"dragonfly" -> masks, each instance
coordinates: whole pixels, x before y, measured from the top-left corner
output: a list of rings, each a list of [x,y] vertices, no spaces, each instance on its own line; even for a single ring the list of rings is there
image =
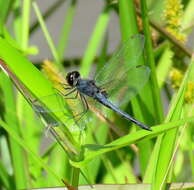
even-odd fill
[[[150,74],[150,70],[147,66],[138,64],[141,60],[141,55],[143,51],[144,45],[144,36],[139,34],[129,38],[127,42],[120,48],[116,52],[108,62],[96,73],[92,79],[82,78],[80,72],[76,70],[67,73],[66,78],[66,83],[60,83],[63,90],[58,92],[64,99],[68,99],[75,100],[79,99],[82,109],[80,112],[73,115],[80,119],[76,120],[82,120],[84,116],[89,110],[91,102],[95,105],[97,103],[111,110],[122,117],[132,122],[143,129],[151,131],[151,130],[148,126],[134,118],[126,112],[121,109],[121,106],[126,103],[139,92],[148,80]],[[71,110],[71,104],[70,107]]]

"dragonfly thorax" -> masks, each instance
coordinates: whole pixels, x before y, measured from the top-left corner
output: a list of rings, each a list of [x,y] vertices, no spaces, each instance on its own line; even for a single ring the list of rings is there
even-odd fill
[[[71,71],[73,72],[69,72],[66,77],[67,83],[71,86],[73,87],[77,85],[78,81],[80,78],[80,73],[77,71]]]

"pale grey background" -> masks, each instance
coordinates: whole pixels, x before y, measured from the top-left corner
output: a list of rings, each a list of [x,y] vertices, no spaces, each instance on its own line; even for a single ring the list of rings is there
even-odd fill
[[[104,4],[104,0],[79,0],[77,6],[74,19],[72,28],[67,49],[65,53],[65,57],[68,58],[75,57],[79,57],[83,56],[86,46],[95,26],[97,20],[100,12],[103,10]],[[47,20],[46,24],[54,42],[58,42],[59,35],[62,28],[67,11],[68,4],[72,1],[66,0],[61,7]],[[41,29],[38,29],[31,37],[30,41],[30,45],[34,45],[38,46],[39,50],[39,54],[30,58],[35,61],[39,61],[43,59],[47,58],[51,59],[52,57],[51,53]],[[114,12],[112,12],[111,15],[108,28],[110,44],[111,50],[113,50],[115,46],[119,43],[120,35],[119,26],[119,22],[118,18]],[[42,13],[56,1],[53,0],[38,0],[37,3]],[[32,12],[32,18],[31,23],[35,20],[36,16],[33,10]]]
[[[77,6],[75,11],[75,15],[71,32],[67,49],[66,48],[65,57],[67,58],[78,57],[82,57],[83,55],[94,28],[100,12],[103,10],[105,0],[77,0]],[[62,28],[67,11],[67,8],[72,0],[64,0],[64,2],[46,22],[47,28],[51,35],[54,42],[58,43],[58,39]],[[31,56],[30,58],[35,61],[39,61],[43,59],[47,58],[51,59],[52,57],[51,52],[49,48],[45,38],[42,32],[41,28],[40,28],[34,32],[30,39],[30,45],[36,45],[39,49],[39,54],[35,56]],[[110,51],[113,51],[115,46],[119,43],[120,37],[120,30],[119,21],[117,15],[112,11],[110,18],[108,27],[108,31],[110,43]],[[41,10],[42,14],[57,0],[37,0],[36,2]],[[194,30],[189,37],[187,45],[192,49],[194,41],[193,35],[194,37]],[[36,16],[33,9],[31,13],[32,17],[31,22],[32,23],[36,20]]]

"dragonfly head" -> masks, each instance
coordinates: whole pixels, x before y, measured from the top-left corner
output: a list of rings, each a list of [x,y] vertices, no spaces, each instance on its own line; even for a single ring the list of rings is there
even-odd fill
[[[69,72],[66,77],[66,79],[69,85],[73,87],[76,86],[77,83],[80,78],[80,73],[77,71],[71,71],[73,72]]]

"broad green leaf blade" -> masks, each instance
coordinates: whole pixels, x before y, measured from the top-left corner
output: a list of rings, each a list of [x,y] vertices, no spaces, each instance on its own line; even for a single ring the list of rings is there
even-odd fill
[[[51,83],[47,80],[46,79],[39,70],[35,67],[23,56],[5,40],[2,38],[0,38],[0,57],[4,62],[4,64],[1,60],[1,66],[5,68],[4,69],[9,74],[13,81],[17,79],[17,80],[21,82],[23,86],[27,89],[30,94],[34,95],[35,98],[38,99],[44,96],[47,96],[54,93],[53,87]],[[67,147],[70,151],[77,152],[77,147],[79,150],[79,146],[76,142],[72,135],[69,131],[67,127],[61,126],[61,128],[56,128],[62,130],[63,130],[63,140],[66,144],[66,149]],[[51,100],[46,102],[42,102],[45,106],[51,110],[52,110],[52,107],[58,105],[58,101],[56,98],[52,98]],[[51,116],[55,116],[56,120],[58,118],[62,119],[60,124],[63,124],[66,118],[65,117],[61,117],[61,115],[54,114]]]
[[[155,169],[152,173],[152,177],[153,189],[164,189],[166,184],[168,173],[169,175],[169,166],[175,145],[176,140],[178,133],[178,129],[175,129],[168,132],[161,136],[159,136],[156,145],[159,149],[159,151],[155,149],[153,149],[157,152],[153,152],[153,156],[155,157],[154,162],[151,164],[154,164],[154,169]],[[177,94],[172,100],[169,112],[166,119],[167,122],[172,121],[176,121],[180,119],[184,102],[185,93],[188,82],[188,81],[192,79],[194,71],[194,62],[192,59],[191,62],[185,75],[184,80],[183,80],[180,88]]]
[[[162,133],[169,131],[171,131],[179,126],[184,124],[188,122],[194,121],[194,117],[190,117],[185,119],[167,123],[157,126],[155,126],[151,129],[153,129],[153,132],[146,131],[142,130],[135,132],[131,134],[131,133],[122,137],[118,138],[117,140],[113,141],[110,143],[105,145],[89,144],[84,146],[85,148],[84,155],[85,153],[84,159],[81,161],[77,162],[71,161],[71,164],[76,167],[83,167],[91,160],[95,158],[95,157],[110,151],[116,150],[123,147],[130,145],[128,144],[136,143],[141,140],[146,139],[154,138],[155,137]]]

